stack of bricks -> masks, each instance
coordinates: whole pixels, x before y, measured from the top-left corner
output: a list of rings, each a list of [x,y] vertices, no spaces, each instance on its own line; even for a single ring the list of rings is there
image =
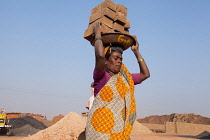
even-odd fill
[[[120,4],[116,5],[115,3],[110,0],[106,0],[94,8],[92,9],[90,18],[89,19],[89,23],[87,31],[86,29],[83,37],[89,41],[93,38],[93,28],[96,22],[100,22],[101,24],[101,30],[102,34],[107,33],[118,33],[129,34],[130,22],[126,17],[127,17],[127,8]]]

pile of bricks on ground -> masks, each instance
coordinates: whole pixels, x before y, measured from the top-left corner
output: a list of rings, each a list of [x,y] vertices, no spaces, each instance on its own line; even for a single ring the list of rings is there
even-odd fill
[[[102,34],[105,33],[112,33],[119,32],[125,34],[129,34],[130,22],[131,21],[127,20],[127,8],[120,4],[116,5],[115,3],[110,0],[106,0],[91,10],[91,15],[89,19],[89,23],[87,31],[86,29],[83,37],[89,41],[91,41],[93,34],[93,28],[96,22],[100,22],[101,24],[101,30]]]

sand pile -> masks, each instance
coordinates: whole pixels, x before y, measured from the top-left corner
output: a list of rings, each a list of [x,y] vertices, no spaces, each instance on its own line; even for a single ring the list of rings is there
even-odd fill
[[[84,136],[84,132],[86,123],[86,118],[83,117],[76,113],[72,112],[71,112],[59,121],[53,125],[48,128],[44,130],[42,130],[35,134],[26,138],[23,139],[25,140],[77,140]]]
[[[71,112],[59,121],[53,125],[47,128],[48,129],[41,130],[35,134],[31,136],[24,138],[24,140],[85,140],[85,132],[84,132],[86,124],[86,117],[83,117],[76,113],[72,112]],[[149,134],[153,133],[153,132],[138,122],[136,120],[134,123],[134,126],[131,134],[133,135],[138,134]]]
[[[137,121],[135,121],[133,127],[131,134],[131,135],[140,134],[152,134],[153,132],[151,130],[144,126],[140,123]]]
[[[43,123],[37,120],[30,116],[25,116],[27,117],[16,118],[12,118],[9,120],[9,124],[13,126],[12,133],[13,135],[18,136],[25,136],[32,135],[38,132],[39,131],[44,129],[47,128]]]

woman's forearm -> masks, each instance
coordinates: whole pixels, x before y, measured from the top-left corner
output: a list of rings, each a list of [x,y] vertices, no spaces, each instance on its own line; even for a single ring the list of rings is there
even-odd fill
[[[136,57],[137,61],[139,65],[141,76],[140,75],[140,80],[143,81],[148,78],[150,77],[150,73],[146,63],[144,59],[138,50],[134,51],[134,53]]]

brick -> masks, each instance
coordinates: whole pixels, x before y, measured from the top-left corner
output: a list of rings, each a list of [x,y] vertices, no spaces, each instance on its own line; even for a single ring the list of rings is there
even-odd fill
[[[125,31],[124,30],[124,26],[116,22],[114,22],[113,26],[114,30],[121,32]]]
[[[94,7],[91,11],[91,15],[95,14],[96,13],[101,10],[101,4],[97,5],[99,6]]]
[[[109,8],[106,8],[102,9],[103,10],[96,12],[98,13],[94,13],[94,14],[90,16],[89,22],[90,24],[97,20],[103,16],[109,17],[109,18],[113,20],[117,17],[115,17],[116,15],[116,13],[110,9]]]
[[[126,21],[126,17],[123,13],[119,12],[116,12],[116,17],[114,21],[119,23],[123,25],[125,25]]]
[[[102,16],[101,18],[95,21],[96,22],[100,22],[106,25],[111,28],[113,28],[113,20],[112,20],[109,18],[105,16]]]
[[[99,11],[95,13],[90,16],[89,20],[89,24],[90,24],[99,19],[100,17],[101,19],[101,11]]]
[[[93,30],[89,29],[87,29],[86,31],[85,29],[84,36],[83,37],[89,41],[90,41],[93,36]]]
[[[110,0],[106,0],[102,3],[101,4],[101,9],[106,8],[107,7],[115,12],[116,12],[116,9],[117,5],[113,2]]]
[[[129,34],[129,30],[127,29],[126,29],[121,32],[124,34]]]
[[[126,19],[126,22],[124,26],[127,30],[128,29],[130,28],[130,21]]]
[[[101,30],[102,34],[105,33],[114,33],[114,30],[106,25],[104,24],[101,25]]]
[[[93,30],[95,22],[90,24],[89,23],[88,28],[89,30]]]
[[[105,9],[101,10],[101,14],[108,17],[113,20],[116,18],[116,12],[115,12],[108,8],[103,8]]]
[[[127,8],[120,4],[119,3],[116,7],[116,12],[120,12],[124,14],[126,17],[127,15],[127,10],[128,12]]]
[[[88,41],[92,41],[91,40],[94,36],[94,34],[93,29],[96,22],[95,22],[91,24],[90,23],[87,30],[85,30],[84,34],[84,38],[88,40]],[[114,33],[115,31],[113,29],[102,23],[101,26],[101,31],[102,35],[104,33]]]
[[[116,11],[116,9],[117,5],[113,2],[110,0],[106,0],[91,10],[91,15],[96,13],[97,12],[98,12],[105,8],[108,8],[114,11],[115,13]]]

